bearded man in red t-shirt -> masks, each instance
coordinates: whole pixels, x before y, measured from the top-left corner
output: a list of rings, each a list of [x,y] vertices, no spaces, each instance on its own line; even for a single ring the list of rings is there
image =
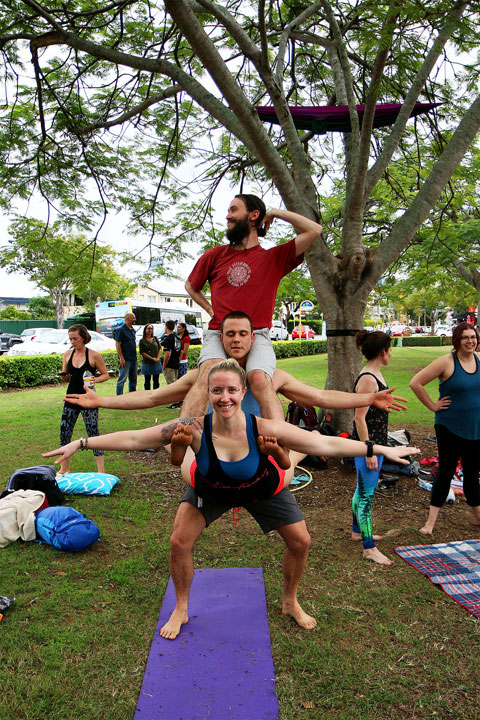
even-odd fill
[[[304,252],[322,232],[322,226],[306,217],[286,210],[274,209],[267,211],[264,202],[255,195],[241,194],[235,196],[228,209],[226,234],[230,244],[213,247],[201,256],[187,280],[185,286],[192,299],[211,316],[208,330],[204,333],[202,350],[199,359],[200,372],[197,382],[185,399],[182,410],[182,416],[196,415],[206,409],[208,399],[206,378],[211,367],[226,356],[220,338],[221,321],[230,312],[241,310],[251,317],[255,342],[249,355],[246,368],[249,386],[259,405],[263,417],[283,419],[282,405],[272,387],[271,379],[276,367],[276,360],[269,334],[279,280],[304,261]],[[275,218],[291,223],[298,235],[291,241],[266,250],[260,246],[259,237],[265,236]],[[201,291],[208,280],[210,285],[211,304]]]

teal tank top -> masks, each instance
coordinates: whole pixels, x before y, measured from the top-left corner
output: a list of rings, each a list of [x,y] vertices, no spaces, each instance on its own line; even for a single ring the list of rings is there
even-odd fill
[[[465,371],[454,352],[454,372],[447,380],[439,382],[439,398],[449,396],[451,401],[449,407],[435,413],[435,423],[446,427],[453,433],[465,439],[474,440],[480,439],[480,361],[475,355],[476,365],[475,372],[469,373]]]

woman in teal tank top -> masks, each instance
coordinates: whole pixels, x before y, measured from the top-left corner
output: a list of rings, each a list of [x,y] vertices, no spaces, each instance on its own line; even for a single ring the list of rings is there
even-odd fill
[[[480,525],[480,485],[479,481],[480,463],[480,356],[477,351],[480,341],[479,333],[470,323],[462,322],[454,329],[452,336],[453,352],[437,359],[414,376],[409,385],[423,404],[435,414],[435,428],[437,439],[439,463],[438,474],[432,490],[428,519],[420,530],[422,534],[431,535],[435,526],[440,509],[446,499],[459,460],[462,460],[463,476],[463,488],[467,503],[472,509],[475,525]],[[439,378],[439,400],[433,401],[427,393],[424,386],[436,378]]]

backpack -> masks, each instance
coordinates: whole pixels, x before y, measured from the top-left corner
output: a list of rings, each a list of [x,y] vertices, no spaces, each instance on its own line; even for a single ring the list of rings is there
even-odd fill
[[[85,549],[99,539],[100,533],[95,523],[73,508],[65,506],[61,507],[49,507],[37,513],[35,520],[37,539],[51,545],[60,550],[71,552],[78,552]]]
[[[313,406],[304,406],[297,402],[293,401],[289,403],[286,414],[285,421],[300,427],[314,428],[318,423],[318,419],[316,411]]]
[[[41,465],[20,469],[14,471],[7,482],[6,493],[19,490],[38,490],[45,494],[48,505],[53,506],[61,505],[65,499],[64,493],[60,489],[56,480],[56,468],[52,465]]]

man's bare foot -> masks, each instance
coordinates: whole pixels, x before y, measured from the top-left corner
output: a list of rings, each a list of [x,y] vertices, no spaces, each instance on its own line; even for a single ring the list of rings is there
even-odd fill
[[[162,627],[160,630],[160,636],[169,639],[173,640],[179,635],[180,631],[182,625],[188,623],[188,616],[186,612],[179,610],[176,607],[169,619]]]
[[[361,533],[359,533],[352,531],[351,534],[351,540],[354,541],[360,541],[362,538]],[[375,541],[384,539],[383,538],[383,536],[378,535],[374,535],[372,536]]]
[[[310,630],[316,627],[317,623],[315,618],[305,613],[295,598],[295,602],[290,602],[284,599],[282,606],[282,614],[293,618],[301,628]]]
[[[279,467],[285,470],[291,467],[291,462],[288,453],[282,446],[278,445],[276,438],[272,436],[265,436],[259,435],[257,441],[258,446],[260,453],[268,456],[272,456],[276,461]]]
[[[171,438],[171,463],[176,466],[181,466],[184,459],[187,447],[191,445],[193,437],[191,427],[180,424],[176,426]]]
[[[380,552],[376,547],[363,550],[363,557],[367,559],[377,563],[381,565],[390,566],[394,564],[394,562]]]

